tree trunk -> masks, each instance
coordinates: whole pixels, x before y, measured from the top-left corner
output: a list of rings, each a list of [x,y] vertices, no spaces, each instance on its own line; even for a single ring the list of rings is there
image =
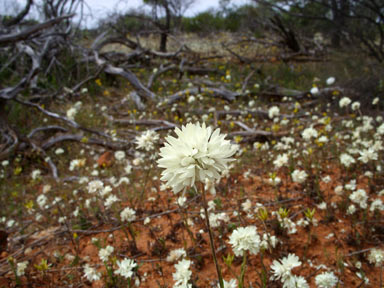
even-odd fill
[[[160,44],[159,50],[162,52],[167,52],[167,44],[168,34],[170,30],[171,22],[171,12],[168,6],[167,2],[164,2],[167,4],[163,7],[165,8],[166,16],[166,22],[164,27],[163,28],[161,33]]]
[[[167,50],[167,41],[168,33],[164,31],[161,34],[160,45],[159,50],[162,52],[166,52]]]

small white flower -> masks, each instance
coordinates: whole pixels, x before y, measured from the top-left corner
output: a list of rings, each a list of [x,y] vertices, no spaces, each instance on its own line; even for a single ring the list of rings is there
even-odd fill
[[[334,78],[336,77],[330,77],[326,80],[326,84],[329,85],[330,85],[334,84],[336,79]]]
[[[123,161],[125,159],[126,155],[124,151],[116,151],[114,154],[115,159],[118,161]]]
[[[271,280],[280,280],[284,283],[285,282],[293,276],[291,272],[292,269],[301,265],[302,264],[299,260],[299,257],[294,254],[288,254],[288,256],[281,259],[280,261],[274,260],[271,266],[271,267],[273,274],[271,277]]]
[[[177,200],[177,204],[181,207],[183,207],[187,200],[187,198],[183,196],[181,198],[180,196]]]
[[[41,175],[41,171],[39,169],[35,169],[37,170],[32,171],[31,176],[32,179],[34,180],[39,179]]]
[[[107,262],[109,258],[109,257],[114,251],[114,247],[108,245],[106,248],[101,248],[98,254],[100,258],[103,262]]]
[[[356,162],[354,158],[348,154],[344,153],[340,155],[340,160],[341,164],[342,164],[346,167],[348,167]]]
[[[190,97],[189,95],[187,102],[190,104],[194,102],[195,102],[196,98],[192,95]]]
[[[210,213],[209,216],[209,220],[212,228],[215,228],[220,226],[220,222],[229,222],[229,218],[227,214],[224,212],[220,213]]]
[[[252,207],[252,203],[248,198],[246,201],[241,204],[243,209],[245,212],[249,212]]]
[[[279,107],[276,106],[272,106],[274,107],[269,108],[268,113],[269,118],[272,119],[275,117],[279,116],[280,111]]]
[[[323,176],[322,181],[327,184],[328,183],[331,181],[331,177],[328,175],[324,177]]]
[[[55,150],[55,154],[58,155],[59,155],[64,153],[64,149],[62,148],[58,148]]]
[[[44,209],[46,204],[48,200],[48,198],[43,194],[42,194],[38,196],[36,200],[37,203],[41,209]]]
[[[166,259],[167,262],[173,262],[178,260],[183,257],[186,257],[187,255],[186,251],[182,248],[178,249],[175,249],[170,252]]]
[[[154,149],[155,147],[155,145],[159,139],[159,134],[152,130],[147,130],[147,131],[136,137],[135,140],[136,144],[138,149],[143,149],[146,151],[150,151]]]
[[[96,193],[100,193],[104,188],[104,183],[102,181],[98,180],[94,180],[88,183],[88,193],[92,194]]]
[[[134,270],[137,265],[134,260],[125,258],[125,259],[121,261],[117,261],[117,264],[119,268],[114,272],[115,274],[120,275],[127,279],[131,278],[134,274]]]
[[[175,281],[174,287],[184,288],[185,287],[192,287],[192,285],[188,283],[192,274],[192,272],[188,269],[190,269],[191,261],[189,260],[184,259],[175,264],[176,271],[177,272],[173,273],[173,278]]]
[[[237,285],[237,280],[235,279],[230,279],[232,280],[228,281],[223,280],[224,284],[224,288],[235,288],[239,287]],[[220,288],[219,284],[217,287],[218,288]]]
[[[323,201],[324,202],[322,202],[316,206],[321,210],[325,210],[327,207],[327,203]]]
[[[115,203],[121,200],[115,195],[110,195],[110,197],[109,195],[107,199],[106,199],[104,204],[107,209],[109,208]]]
[[[224,139],[226,135],[220,133],[219,128],[212,132],[212,127],[206,127],[205,122],[201,125],[188,123],[187,125],[175,129],[178,138],[170,136],[166,138],[165,147],[161,148],[160,153],[161,158],[157,161],[160,168],[166,168],[162,173],[161,180],[166,181],[168,185],[172,187],[174,193],[177,193],[185,188],[194,186],[196,182],[204,182],[206,178],[214,180],[222,178],[220,173],[227,169],[227,164],[234,159],[231,158],[235,153],[238,148],[229,141]]]
[[[314,95],[316,95],[320,92],[319,91],[318,87],[314,86],[316,87],[311,88],[310,93]]]
[[[274,160],[273,164],[274,164],[276,168],[281,168],[281,167],[286,165],[288,162],[288,155],[286,154],[281,154],[283,155],[278,155],[276,159]]]
[[[124,168],[124,170],[127,175],[131,174],[132,170],[133,167],[128,163]]]
[[[352,101],[351,99],[347,97],[344,97],[340,99],[339,104],[340,108],[342,108],[348,106]]]
[[[150,217],[146,217],[144,220],[143,224],[146,225],[150,223],[151,221]]]
[[[16,272],[17,276],[21,276],[25,275],[25,271],[28,266],[29,262],[28,261],[25,261],[17,263],[16,268]]]
[[[338,282],[338,278],[335,276],[333,272],[323,272],[323,273],[316,276],[315,279],[316,284],[318,288],[331,288],[335,287]]]
[[[234,252],[236,256],[241,256],[247,251],[254,255],[258,254],[260,247],[261,239],[257,232],[256,226],[250,226],[246,227],[240,227],[233,231],[229,238],[229,242],[232,246]]]
[[[302,170],[294,170],[291,176],[292,176],[292,181],[300,184],[304,183],[308,176],[306,172]]]
[[[91,282],[100,280],[101,276],[101,274],[100,273],[96,271],[96,269],[89,266],[89,264],[86,264],[84,267],[84,276],[87,280]]]
[[[120,214],[121,220],[125,222],[131,222],[135,220],[136,218],[136,211],[130,208],[131,207],[126,207]]]
[[[353,215],[356,211],[356,206],[352,204],[350,205],[349,206],[347,210],[347,215]]]
[[[360,161],[366,164],[367,163],[371,160],[378,160],[378,154],[372,147],[366,150],[360,151],[359,150],[360,156],[358,159]]]
[[[367,257],[368,261],[372,264],[375,264],[376,268],[377,267],[381,266],[384,261],[384,250],[380,249],[372,248],[374,249],[371,249]]]
[[[371,203],[370,210],[372,212],[376,211],[376,210],[380,211],[384,211],[384,205],[381,199],[377,199],[375,200]]]
[[[318,137],[318,133],[317,130],[311,127],[310,127],[303,130],[302,135],[303,139],[308,141],[309,140],[312,138],[316,138]]]
[[[358,190],[352,193],[349,197],[350,200],[356,204],[361,205],[359,206],[363,209],[367,208],[367,203],[368,197],[365,190],[361,189],[358,189]]]
[[[360,107],[360,103],[358,102],[354,102],[353,104],[352,102],[351,108],[354,112],[355,111],[359,109]]]
[[[78,110],[74,107],[72,107],[66,111],[66,115],[68,119],[73,121],[74,120],[76,115],[78,112]]]
[[[300,276],[293,275],[287,279],[283,284],[283,288],[309,288],[309,286],[307,282],[304,277]]]

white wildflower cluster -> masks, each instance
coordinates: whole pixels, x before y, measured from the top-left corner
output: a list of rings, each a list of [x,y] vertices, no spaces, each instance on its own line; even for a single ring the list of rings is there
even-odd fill
[[[236,279],[232,279],[229,281],[223,280],[224,286],[224,288],[235,288],[239,287],[237,285],[237,281]],[[219,284],[217,287],[218,288],[220,288]]]
[[[278,155],[276,159],[274,160],[273,164],[274,164],[276,169],[280,168],[288,164],[288,159],[289,161],[288,154],[281,154],[283,155]]]
[[[136,211],[129,207],[126,207],[125,209],[121,211],[120,215],[121,221],[126,222],[131,222],[135,220],[136,218]]]
[[[378,198],[373,201],[372,202],[369,210],[372,212],[377,211],[384,211],[384,205],[381,199]]]
[[[118,152],[117,150],[114,154],[114,158],[118,161],[120,162],[124,160],[125,160],[126,156],[125,152],[120,150]]]
[[[97,272],[98,271],[94,268],[89,266],[89,264],[87,264],[83,266],[84,272],[84,278],[91,282],[100,280],[101,278],[101,273]]]
[[[233,231],[229,238],[229,242],[232,246],[233,251],[236,256],[242,256],[247,250],[251,254],[255,255],[259,253],[261,242],[260,237],[257,232],[256,226],[248,226],[246,227],[240,227]]]
[[[308,141],[312,139],[312,138],[316,138],[318,137],[318,133],[317,130],[311,127],[308,127],[310,128],[306,128],[302,133],[302,136],[304,140]]]
[[[114,247],[108,245],[106,248],[102,248],[100,249],[98,254],[100,259],[104,262],[107,262],[108,261],[110,256],[114,251]]]
[[[347,107],[352,101],[351,99],[347,97],[344,97],[340,99],[339,104],[340,108]]]
[[[79,101],[75,103],[75,105],[67,110],[66,113],[67,118],[73,121],[74,120],[77,113],[78,113],[82,106],[82,103],[83,102]]]
[[[31,174],[31,178],[34,180],[36,180],[40,178],[41,176],[41,170],[37,169],[35,170],[33,170]]]
[[[274,106],[270,108],[269,108],[268,112],[268,116],[271,120],[272,119],[275,117],[279,116],[280,112],[280,111],[279,107],[275,106]]]
[[[291,175],[292,177],[292,181],[300,184],[304,183],[308,176],[308,175],[305,171],[296,169],[296,170],[293,171]]]
[[[162,180],[167,182],[167,185],[171,186],[174,192],[177,193],[185,188],[194,186],[196,182],[205,182],[206,177],[214,181],[221,178],[221,173],[226,170],[229,162],[234,160],[230,157],[236,153],[237,147],[231,144],[230,141],[224,139],[226,135],[220,133],[219,129],[212,131],[212,127],[206,127],[205,122],[202,125],[189,123],[180,129],[176,127],[175,131],[178,138],[168,136],[166,139],[165,147],[161,148],[160,153],[161,158],[158,161],[158,166],[165,169],[162,173]]]
[[[112,190],[112,187],[108,185],[104,187],[104,183],[100,180],[94,180],[90,182],[89,182],[87,187],[88,189],[88,193],[91,194],[96,194],[102,197],[104,197],[108,195]],[[111,198],[110,201],[112,200]]]
[[[174,288],[191,288],[192,286],[193,285],[188,283],[190,280],[192,273],[190,270],[191,261],[189,260],[184,259],[175,264],[176,271],[173,275],[173,279],[175,280]]]
[[[336,286],[338,282],[338,279],[336,275],[332,272],[323,272],[315,277],[315,282],[318,288],[332,288]]]
[[[315,95],[319,94],[320,90],[319,91],[318,87],[314,86],[316,87],[312,87],[310,91],[311,94]]]
[[[359,102],[355,101],[357,102],[353,102],[351,105],[351,109],[354,111],[356,111],[361,108],[359,107],[361,106]]]
[[[178,249],[175,249],[170,252],[166,259],[167,262],[174,262],[182,258],[187,256],[187,255],[186,251],[182,248]]]
[[[143,133],[135,138],[135,141],[138,149],[142,149],[146,151],[150,151],[154,150],[155,146],[159,139],[159,134],[152,130],[148,130]]]
[[[286,229],[288,234],[294,234],[297,232],[296,223],[292,221],[289,217],[281,217],[280,213],[273,211],[271,215],[276,216],[279,223],[282,228]]]
[[[340,160],[341,164],[348,168],[349,167],[356,162],[354,158],[348,154],[346,153],[342,153],[340,156]]]
[[[272,271],[273,275],[271,276],[271,280],[280,280],[283,285],[283,288],[296,288],[300,287],[305,288],[309,288],[307,281],[303,277],[294,275],[292,272],[293,269],[300,266],[302,264],[298,257],[294,254],[288,254],[288,257],[283,257],[280,261],[274,260],[271,266]]]
[[[134,270],[137,266],[137,264],[134,260],[125,258],[121,261],[117,261],[116,264],[117,262],[118,269],[114,271],[114,273],[123,277],[127,279],[132,278],[132,277],[134,274],[135,273]]]
[[[354,203],[359,205],[362,209],[366,209],[368,205],[367,204],[368,196],[365,190],[361,189],[358,189],[358,190],[352,193],[349,197],[350,200]]]
[[[260,246],[260,248],[265,250],[272,249],[276,247],[279,241],[276,236],[272,235],[268,233],[264,233],[261,239]]]
[[[115,195],[111,194],[112,195],[109,195],[106,199],[104,203],[104,205],[107,209],[111,208],[113,204],[121,200]]]
[[[369,262],[369,263],[374,264],[376,267],[380,267],[384,262],[384,250],[380,249],[374,248],[373,249],[372,248],[368,254],[367,258]]]
[[[378,160],[378,154],[373,147],[366,149],[362,151],[359,151],[360,155],[361,156],[357,159],[360,161],[364,163],[365,164],[372,160]]]
[[[220,226],[221,222],[225,222],[223,223],[229,222],[229,217],[225,212],[217,213],[211,213],[210,211],[209,216],[209,218],[210,224],[212,228],[216,228]],[[201,218],[205,218],[205,214],[204,216]]]
[[[37,197],[36,201],[38,205],[41,209],[46,209],[50,206],[46,205],[48,200],[47,196],[43,194],[41,194]]]
[[[28,261],[25,261],[17,263],[16,268],[16,272],[17,276],[21,276],[25,275],[25,271],[28,266],[29,262]]]
[[[74,171],[74,170],[85,166],[86,160],[87,159],[74,159],[72,160],[71,160],[69,168],[70,171]]]
[[[330,85],[334,84],[336,80],[335,77],[330,77],[326,80],[326,84],[329,85]]]

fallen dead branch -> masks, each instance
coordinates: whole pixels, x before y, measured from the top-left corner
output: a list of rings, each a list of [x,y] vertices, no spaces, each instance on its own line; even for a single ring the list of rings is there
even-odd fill
[[[215,97],[221,98],[227,101],[234,101],[237,97],[241,95],[241,93],[233,92],[224,88],[218,89],[220,88],[215,88],[209,87],[211,88],[199,87],[192,87],[178,92],[170,96],[168,96],[164,103],[169,105],[187,96],[188,95],[196,95],[201,93],[205,93],[210,94]]]

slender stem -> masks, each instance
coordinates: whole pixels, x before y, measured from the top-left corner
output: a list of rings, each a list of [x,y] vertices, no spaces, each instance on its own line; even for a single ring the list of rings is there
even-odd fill
[[[244,286],[244,279],[246,267],[247,257],[246,251],[243,251],[243,261],[241,267],[241,272],[239,282],[239,288],[243,288]]]
[[[205,191],[204,184],[202,184],[202,195],[203,205],[206,221],[208,231],[212,253],[213,258],[217,273],[219,281],[220,288],[224,288],[224,284],[220,268],[218,264],[216,254],[213,238],[213,236],[209,220],[209,217],[207,208],[206,195]]]

